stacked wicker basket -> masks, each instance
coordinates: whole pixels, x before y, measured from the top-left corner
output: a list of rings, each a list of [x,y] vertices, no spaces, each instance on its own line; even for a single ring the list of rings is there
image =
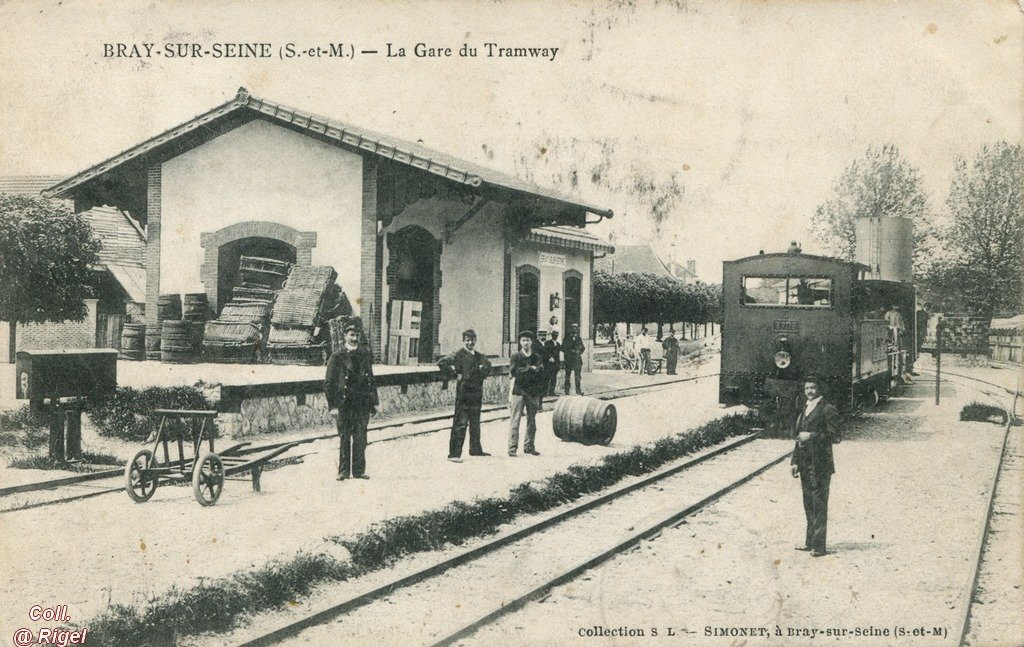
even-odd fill
[[[208,322],[205,329],[204,350],[206,357],[211,361],[225,363],[256,363],[265,356],[270,317],[276,295],[284,283],[291,267],[289,263],[272,259],[242,256],[239,269],[240,285],[233,289],[231,301],[225,306],[216,320]]]
[[[271,316],[268,344],[270,362],[278,364],[324,365],[329,350],[324,340],[323,327],[326,317],[327,296],[337,277],[335,270],[329,266],[297,266],[292,268],[282,289],[278,292]]]

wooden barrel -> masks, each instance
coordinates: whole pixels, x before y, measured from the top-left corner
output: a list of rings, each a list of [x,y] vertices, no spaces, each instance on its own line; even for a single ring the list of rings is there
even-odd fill
[[[595,398],[582,396],[566,396],[559,399],[555,407],[553,417],[553,427],[555,435],[564,441],[578,442],[586,445],[597,444],[608,445],[614,436],[617,425],[617,412],[613,404]]]
[[[173,320],[180,320],[182,317],[182,307],[181,296],[178,294],[165,294],[159,296],[158,300],[157,317],[158,321]]]
[[[147,360],[155,360],[159,361],[161,358],[161,345],[162,323],[158,321],[156,325],[151,325],[146,329],[145,336],[145,356]]]
[[[201,347],[203,324],[187,321],[174,321],[167,320],[162,323],[160,342],[161,362],[182,364],[195,362],[198,358]]]
[[[139,323],[125,323],[122,328],[120,358],[130,360],[143,360],[145,357],[145,345],[146,325]]]
[[[208,318],[209,307],[207,293],[189,293],[184,295],[183,308],[183,319],[195,322],[206,322]]]

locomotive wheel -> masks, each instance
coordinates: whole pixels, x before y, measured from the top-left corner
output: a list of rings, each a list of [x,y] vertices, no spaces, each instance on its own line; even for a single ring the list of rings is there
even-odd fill
[[[156,477],[149,477],[144,472],[151,468],[154,462],[154,457],[152,452],[148,450],[141,450],[126,464],[125,473],[126,491],[129,497],[136,503],[147,502],[153,495],[158,485]]]
[[[872,389],[863,395],[864,409],[867,411],[872,411],[876,408],[880,401],[879,395],[877,389]]]
[[[213,452],[207,452],[200,461],[196,462],[193,472],[192,482],[194,495],[198,503],[203,506],[211,506],[215,504],[221,495],[225,479],[223,463],[217,454]]]

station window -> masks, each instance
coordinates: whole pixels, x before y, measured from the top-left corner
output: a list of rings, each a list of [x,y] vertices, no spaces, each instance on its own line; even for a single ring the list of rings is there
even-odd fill
[[[826,308],[831,307],[832,278],[823,277],[783,277],[743,276],[743,304],[748,305],[772,307],[809,307]]]

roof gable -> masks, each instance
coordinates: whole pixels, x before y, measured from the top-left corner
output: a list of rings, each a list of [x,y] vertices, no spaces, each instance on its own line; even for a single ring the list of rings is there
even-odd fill
[[[644,244],[642,245],[626,245],[616,246],[615,253],[604,258],[595,261],[595,269],[612,273],[643,273],[676,278],[650,245]]]
[[[508,175],[412,142],[385,135],[347,123],[294,109],[251,94],[241,87],[233,99],[180,125],[51,186],[42,194],[47,197],[69,197],[80,186],[107,175],[130,162],[160,151],[172,151],[185,139],[208,131],[204,127],[238,118],[264,118],[313,136],[318,136],[366,154],[373,154],[473,187],[488,185],[545,198],[605,217],[612,217],[611,210],[592,205]]]

